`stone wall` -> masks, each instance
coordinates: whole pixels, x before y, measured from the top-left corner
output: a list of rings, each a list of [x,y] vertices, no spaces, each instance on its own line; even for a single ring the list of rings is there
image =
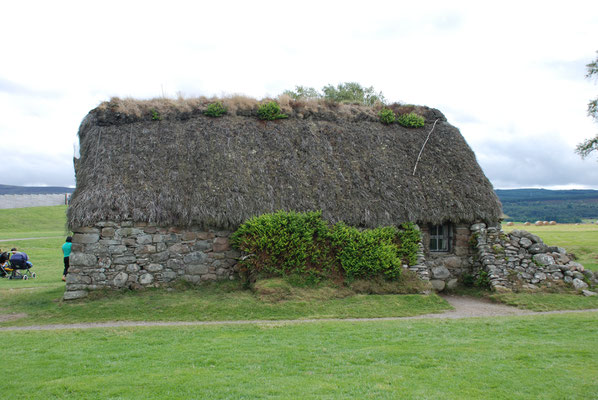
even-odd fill
[[[68,198],[71,194],[31,194],[29,195],[0,195],[0,209],[7,209],[18,208],[33,207],[48,206],[63,205],[67,204]]]
[[[483,223],[471,225],[472,237],[471,243],[475,251],[473,265],[474,277],[479,281],[486,281],[492,289],[498,291],[527,289],[536,290],[558,286],[570,287],[579,290],[588,289],[588,285],[598,285],[598,276],[591,271],[587,270],[580,264],[574,261],[574,257],[566,252],[562,247],[548,246],[537,236],[525,231],[515,230],[508,234],[502,231],[499,225],[495,227],[488,227]]]
[[[74,299],[87,296],[89,290],[108,288],[112,289],[154,287],[165,285],[177,280],[184,280],[194,283],[217,280],[234,279],[236,262],[241,253],[230,247],[228,238],[231,232],[193,227],[184,229],[160,227],[144,223],[125,222],[118,224],[107,222],[102,222],[92,227],[74,229],[72,252],[64,299]]]

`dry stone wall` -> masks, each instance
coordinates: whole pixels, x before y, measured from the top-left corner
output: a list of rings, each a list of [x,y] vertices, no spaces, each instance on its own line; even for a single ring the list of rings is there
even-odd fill
[[[236,278],[236,262],[241,253],[231,248],[228,238],[231,232],[193,227],[184,229],[160,227],[144,223],[123,222],[119,224],[108,222],[101,222],[92,227],[85,227],[74,230],[72,251],[64,296],[65,300],[87,297],[88,291],[106,288],[119,289],[127,288],[136,289],[166,285],[178,280],[183,280],[195,283]]]
[[[585,290],[598,284],[598,277],[591,271],[587,270],[580,264],[574,261],[574,257],[560,247],[546,245],[538,236],[522,230],[515,230],[508,234],[504,233],[499,226],[493,227],[487,227],[484,223],[471,225],[472,237],[472,245],[475,249],[473,269],[478,281],[486,281],[492,289],[498,291],[527,289],[536,290],[558,286],[564,286],[579,290]]]

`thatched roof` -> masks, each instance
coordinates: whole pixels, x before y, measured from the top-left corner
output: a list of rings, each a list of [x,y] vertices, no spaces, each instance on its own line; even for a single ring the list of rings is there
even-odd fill
[[[75,161],[77,186],[67,213],[70,227],[87,226],[100,221],[119,221],[128,220],[152,222],[165,226],[186,226],[195,224],[233,229],[249,217],[279,210],[322,210],[325,218],[332,222],[343,221],[353,226],[371,227],[411,221],[423,223],[495,221],[501,217],[501,207],[490,183],[481,170],[472,151],[458,130],[449,124],[438,110],[422,107],[392,106],[398,112],[414,110],[426,117],[425,128],[407,129],[395,124],[388,126],[379,122],[376,108],[311,102],[282,101],[288,119],[265,122],[256,118],[257,101],[226,99],[229,114],[219,118],[206,117],[202,111],[210,100],[176,101],[135,101],[114,99],[91,111],[83,121],[79,131],[81,158]],[[418,155],[435,120],[438,120],[419,162],[414,176],[413,171]]]

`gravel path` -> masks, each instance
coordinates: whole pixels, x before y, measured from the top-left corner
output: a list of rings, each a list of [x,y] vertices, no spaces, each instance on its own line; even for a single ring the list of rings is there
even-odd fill
[[[298,324],[322,322],[341,322],[390,321],[416,319],[455,319],[481,317],[530,315],[563,314],[567,313],[598,312],[598,309],[578,310],[569,310],[538,312],[520,309],[502,304],[493,303],[489,300],[462,296],[441,296],[446,300],[456,309],[441,313],[408,317],[362,318],[330,319],[308,319],[286,320],[245,320],[223,321],[191,321],[169,322],[135,321],[125,321],[45,325],[0,327],[0,331],[37,331],[46,330],[79,329],[125,327],[184,326],[236,325],[263,324]],[[23,314],[0,314],[0,322],[18,319],[27,316]]]

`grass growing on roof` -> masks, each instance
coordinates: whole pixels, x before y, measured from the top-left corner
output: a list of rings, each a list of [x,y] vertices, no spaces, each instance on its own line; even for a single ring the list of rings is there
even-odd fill
[[[598,393],[598,364],[594,361],[598,342],[598,314],[585,313],[576,315],[561,315],[460,320],[421,320],[349,323],[343,322],[290,325],[268,324],[240,326],[124,328],[30,332],[3,332],[3,367],[8,371],[27,371],[28,378],[0,380],[2,397],[14,399],[196,398],[224,399],[237,398],[296,398],[457,399],[591,399]]]

